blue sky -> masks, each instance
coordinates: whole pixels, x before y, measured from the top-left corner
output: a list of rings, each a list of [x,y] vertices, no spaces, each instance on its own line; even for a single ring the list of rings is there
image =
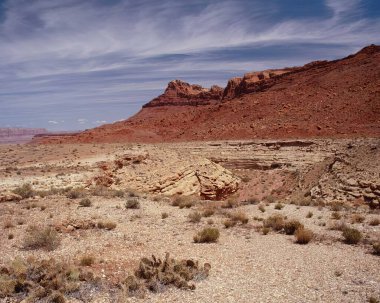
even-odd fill
[[[301,65],[313,60],[339,58],[355,52],[366,45],[380,42],[380,0],[138,0],[0,0],[0,127],[45,127],[51,130],[73,130],[89,128],[127,118],[138,111],[142,105],[162,92],[170,80],[178,79],[207,86],[214,84],[225,86],[227,79],[249,71],[288,66]]]

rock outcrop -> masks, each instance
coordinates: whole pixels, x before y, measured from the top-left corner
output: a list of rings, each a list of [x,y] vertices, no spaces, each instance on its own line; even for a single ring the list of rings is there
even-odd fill
[[[202,105],[209,104],[212,102],[219,101],[222,96],[223,90],[220,86],[215,85],[208,89],[196,84],[191,85],[188,83],[178,80],[174,80],[169,83],[164,93],[150,102],[143,106],[146,107],[151,107],[171,105],[181,106],[186,105]]]
[[[288,68],[287,69],[269,70],[264,71],[247,73],[241,78],[237,77],[229,80],[225,89],[223,93],[223,100],[233,99],[240,96],[244,94],[248,94],[253,92],[257,92],[266,88],[268,88],[276,83],[273,81],[266,81],[277,76],[288,73],[296,69]]]
[[[0,203],[3,202],[19,201],[23,198],[19,195],[11,192],[2,192],[4,193],[0,193]]]
[[[192,155],[188,155],[184,156],[172,151],[165,151],[157,149],[148,153],[142,150],[136,149],[118,157],[112,162],[99,164],[99,173],[89,181],[88,186],[99,185],[117,189],[122,188],[133,188],[142,191],[170,196],[175,195],[197,195],[205,199],[212,200],[216,200],[224,198],[237,191],[240,179],[228,170],[210,160]]]

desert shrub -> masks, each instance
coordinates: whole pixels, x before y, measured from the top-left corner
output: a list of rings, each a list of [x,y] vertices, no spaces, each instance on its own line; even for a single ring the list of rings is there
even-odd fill
[[[99,185],[95,186],[91,189],[91,194],[94,196],[99,196],[108,198],[117,197],[121,198],[125,196],[125,192],[122,190],[117,190],[109,188],[105,186]]]
[[[56,249],[60,243],[60,239],[58,234],[56,230],[50,227],[40,227],[35,225],[29,227],[26,232],[23,245],[27,249],[45,249],[50,251]]]
[[[313,217],[313,213],[310,211],[309,211],[306,216],[306,218],[312,218]]]
[[[241,178],[242,182],[247,183],[252,179],[248,176],[244,176]]]
[[[267,195],[269,196],[265,197],[265,201],[267,201],[269,203],[273,203],[277,200],[276,199],[273,195]]]
[[[380,255],[380,242],[376,242],[372,244],[373,249],[373,253],[376,255]]]
[[[35,191],[33,189],[31,184],[27,183],[20,186],[13,190],[13,194],[14,193],[21,196],[24,199],[32,197],[35,195]]]
[[[193,239],[195,243],[212,243],[217,242],[218,238],[219,238],[220,234],[219,230],[217,228],[213,228],[207,227],[200,231],[195,235]]]
[[[246,202],[247,204],[251,204],[254,205],[259,203],[259,200],[258,199],[254,197],[251,197],[247,199]]]
[[[344,230],[347,228],[347,224],[345,222],[339,221],[340,222],[336,222],[332,224],[329,228],[331,230],[343,231]]]
[[[342,233],[342,235],[346,244],[357,244],[361,240],[362,236],[361,232],[359,230],[352,228],[345,228]]]
[[[14,239],[14,234],[10,233],[9,235],[8,233],[8,239],[10,240]]]
[[[91,200],[89,198],[85,198],[83,199],[79,202],[79,206],[84,207],[90,207],[92,204]]]
[[[122,284],[122,286],[126,291],[129,296],[143,297],[143,295],[146,291],[161,292],[171,286],[181,289],[186,289],[195,290],[195,284],[190,281],[199,281],[208,277],[211,266],[208,262],[201,266],[199,265],[198,261],[190,260],[176,260],[171,258],[167,253],[164,260],[158,259],[154,255],[150,258],[142,258],[138,267],[134,275],[129,275]]]
[[[284,228],[285,222],[284,217],[276,214],[277,215],[273,215],[264,220],[263,225],[265,227],[271,228],[276,231],[280,231]]]
[[[335,220],[340,220],[341,218],[341,214],[338,212],[336,211],[331,214],[331,218]]]
[[[329,206],[332,211],[336,212],[341,211],[344,207],[344,203],[342,202],[335,201],[331,203],[330,204]]]
[[[100,229],[112,230],[116,228],[117,224],[111,221],[100,221],[97,223],[97,227]]]
[[[370,226],[376,226],[380,225],[380,219],[376,218],[372,219],[369,223]]]
[[[306,244],[310,242],[313,239],[314,235],[312,231],[308,229],[302,228],[300,228],[296,230],[295,235],[296,239],[296,243],[301,244]]]
[[[223,222],[223,223],[225,227],[225,228],[229,228],[234,227],[237,223],[238,222],[230,219],[228,219]]]
[[[281,210],[285,207],[282,203],[278,203],[274,205],[276,206],[274,208],[277,210]]]
[[[8,298],[10,302],[19,302],[21,297],[24,302],[66,302],[66,297],[80,289],[81,284],[88,283],[95,283],[91,273],[85,273],[80,269],[71,264],[56,261],[53,259],[39,261],[30,258],[26,260],[17,259],[11,263],[3,267],[0,280],[0,298]]]
[[[234,221],[236,222],[240,222],[242,224],[247,224],[249,220],[248,216],[242,211],[236,211],[238,212],[233,212],[228,214],[229,218]]]
[[[263,227],[261,231],[262,231],[263,235],[267,235],[270,231],[270,228],[268,227]]]
[[[368,298],[368,302],[371,303],[379,303],[380,301],[380,300],[373,296],[372,296]]]
[[[211,225],[215,223],[214,222],[212,219],[208,219],[207,222],[207,224]]]
[[[168,218],[169,214],[167,212],[163,212],[161,215],[161,218],[164,219]]]
[[[263,213],[265,212],[265,208],[264,205],[260,204],[262,205],[259,205],[258,209]]]
[[[95,258],[91,255],[86,255],[88,254],[84,255],[80,258],[80,265],[83,266],[90,266],[94,264],[95,262]]]
[[[353,214],[351,217],[351,223],[363,223],[365,221],[365,217],[363,215],[357,214]]]
[[[227,200],[220,206],[223,208],[235,208],[239,206],[239,202],[235,199],[233,198],[231,198]]]
[[[208,208],[204,210],[202,214],[203,217],[211,217],[213,214],[214,216],[215,210],[212,208]]]
[[[311,198],[310,197],[306,197],[303,195],[301,195],[295,198],[295,204],[299,206],[310,206],[312,202]]]
[[[199,223],[201,221],[202,215],[197,211],[193,212],[188,215],[189,222],[194,223]]]
[[[73,188],[75,189],[71,189],[68,193],[67,191],[66,197],[70,199],[74,199],[83,198],[86,196],[86,191],[82,188]]]
[[[188,196],[176,196],[172,201],[171,205],[173,206],[177,206],[181,208],[189,208],[193,206],[194,205],[193,198]]]
[[[140,207],[140,203],[138,199],[139,198],[132,198],[128,199],[125,203],[125,208],[128,209],[139,209]]]
[[[303,228],[304,227],[302,223],[301,223],[297,220],[289,220],[291,221],[287,221],[284,226],[284,230],[287,235],[293,235],[299,228]]]

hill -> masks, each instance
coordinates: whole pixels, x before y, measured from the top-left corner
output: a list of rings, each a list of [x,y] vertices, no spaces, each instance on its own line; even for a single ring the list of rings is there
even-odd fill
[[[249,73],[240,78],[234,78],[228,81],[226,88],[214,86],[209,89],[177,80],[170,82],[164,93],[147,104],[134,116],[124,121],[106,125],[82,132],[78,135],[61,138],[42,138],[41,142],[47,143],[56,142],[169,142],[205,140],[221,140],[267,138],[311,138],[380,137],[380,46],[371,45],[354,54],[340,60],[311,62],[302,67],[298,67]]]

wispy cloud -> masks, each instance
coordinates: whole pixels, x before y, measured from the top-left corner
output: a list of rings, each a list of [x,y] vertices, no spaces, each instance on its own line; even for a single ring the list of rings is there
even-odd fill
[[[167,0],[115,0],[111,1],[93,0],[78,1],[74,0],[9,0],[4,3],[0,18],[0,124],[19,124],[26,120],[37,126],[54,126],[49,121],[66,121],[65,125],[59,124],[54,127],[68,127],[74,129],[88,126],[89,121],[113,121],[128,117],[163,89],[167,81],[177,78],[206,85],[214,83],[224,85],[228,78],[251,70],[301,64],[317,59],[332,59],[352,53],[367,44],[379,42],[380,14],[378,0],[327,0],[323,1],[283,0],[264,1],[258,0],[199,0],[189,1]],[[77,116],[86,117],[86,121],[78,121]]]

